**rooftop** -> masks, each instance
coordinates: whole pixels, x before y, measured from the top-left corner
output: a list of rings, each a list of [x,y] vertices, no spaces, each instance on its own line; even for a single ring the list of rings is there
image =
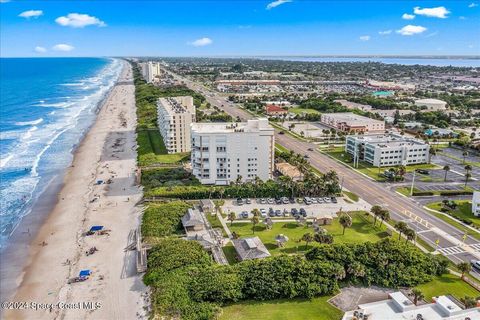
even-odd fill
[[[182,218],[182,225],[185,227],[189,227],[199,225],[204,225],[204,222],[202,217],[199,211],[194,209],[189,208],[187,212]]]
[[[164,109],[169,113],[174,113],[179,114],[181,113],[192,112],[191,108],[193,107],[193,98],[189,96],[184,96],[180,97],[175,97],[161,98],[158,100],[158,104],[163,106]]]
[[[329,117],[330,118],[334,118],[338,121],[347,122],[345,123],[354,122],[384,122],[382,121],[373,119],[359,115],[349,112],[345,112],[341,113],[332,113],[324,114],[324,115]]]
[[[236,239],[232,240],[234,246],[236,250],[238,255],[242,261],[245,260],[264,258],[269,257],[270,253],[262,242],[258,237],[253,237],[249,238],[241,239]]]
[[[248,120],[248,122],[228,123],[193,123],[191,127],[193,132],[216,133],[223,133],[246,132],[251,132],[270,131],[273,133],[274,129],[271,127],[266,118],[258,118],[256,119]]]
[[[407,137],[397,134],[384,134],[380,135],[362,135],[352,136],[358,141],[362,141],[366,143],[374,145],[378,145],[382,147],[395,147],[407,145],[426,145],[423,141],[412,138]]]

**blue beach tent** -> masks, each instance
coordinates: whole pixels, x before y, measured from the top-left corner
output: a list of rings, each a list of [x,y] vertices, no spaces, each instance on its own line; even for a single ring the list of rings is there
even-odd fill
[[[90,232],[94,232],[99,231],[103,229],[103,226],[93,226],[90,228]]]

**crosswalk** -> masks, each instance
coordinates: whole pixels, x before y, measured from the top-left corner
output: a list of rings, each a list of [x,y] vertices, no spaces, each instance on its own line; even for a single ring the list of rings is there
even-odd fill
[[[459,254],[465,252],[466,252],[463,248],[456,246],[452,246],[454,247],[450,247],[440,248],[436,250],[444,255],[448,255]]]
[[[475,243],[477,244],[471,244],[470,247],[471,247],[476,251],[480,251],[480,243]]]

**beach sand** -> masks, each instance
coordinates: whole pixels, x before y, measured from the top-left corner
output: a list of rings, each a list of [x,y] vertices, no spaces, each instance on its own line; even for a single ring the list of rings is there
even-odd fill
[[[72,166],[67,171],[57,203],[28,249],[27,263],[12,301],[26,303],[23,310],[3,310],[1,318],[8,319],[135,319],[147,317],[145,309],[147,290],[136,270],[136,251],[123,250],[132,242],[133,231],[140,224],[141,208],[136,204],[142,199],[142,190],[136,183],[136,115],[132,69],[126,61],[120,78],[105,101],[94,124],[76,151]],[[83,236],[92,225],[102,225],[111,232],[107,235]],[[92,273],[89,279],[83,282],[67,284],[68,279],[78,276],[79,270],[90,269]],[[92,255],[86,256],[86,251],[94,246],[99,250]],[[36,306],[29,302],[43,304],[40,310],[31,310]],[[95,184],[99,180],[108,181],[112,183]]]

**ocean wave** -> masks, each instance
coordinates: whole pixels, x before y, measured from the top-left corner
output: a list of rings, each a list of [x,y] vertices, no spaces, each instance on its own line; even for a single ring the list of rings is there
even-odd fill
[[[20,126],[36,125],[39,124],[45,120],[42,118],[37,119],[32,121],[19,122],[15,122],[15,125]]]
[[[13,158],[14,154],[10,154],[8,155],[4,158],[0,159],[0,168],[2,168]]]
[[[42,107],[59,108],[65,108],[72,105],[74,103],[72,102],[66,102],[50,103],[40,102],[42,103],[35,104],[32,106]]]

